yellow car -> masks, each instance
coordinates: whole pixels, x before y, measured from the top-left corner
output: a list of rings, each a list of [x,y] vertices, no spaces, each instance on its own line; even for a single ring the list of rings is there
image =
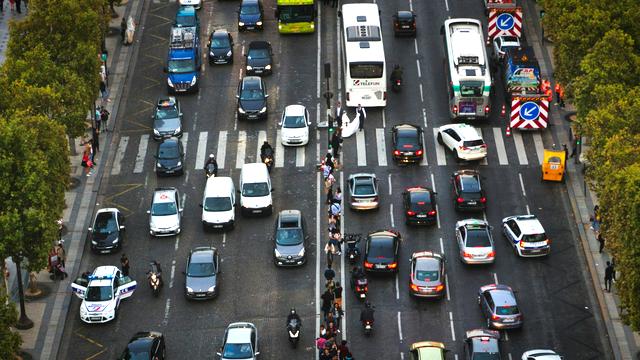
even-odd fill
[[[444,344],[439,342],[423,341],[412,344],[410,350],[410,360],[445,360],[445,352],[447,351]]]

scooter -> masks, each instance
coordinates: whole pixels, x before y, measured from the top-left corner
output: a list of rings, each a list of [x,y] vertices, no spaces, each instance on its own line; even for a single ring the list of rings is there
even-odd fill
[[[353,286],[352,286],[357,297],[362,300],[366,299],[366,298],[368,291],[368,279],[365,277],[361,278],[358,278],[353,281]]]
[[[362,321],[363,331],[364,329],[364,334],[367,336],[371,335],[373,328],[373,320],[364,320],[366,321]]]
[[[396,93],[400,92],[401,91],[402,81],[401,79],[397,79],[394,81],[392,81],[392,91]]]
[[[360,234],[345,234],[344,238],[346,243],[346,254],[349,262],[352,266],[357,261],[360,256],[360,251],[358,245],[361,239]]]
[[[208,163],[205,169],[205,174],[207,179],[213,177],[217,176],[217,167],[212,163]]]
[[[288,336],[290,342],[293,348],[296,348],[299,340],[300,330],[301,325],[299,321],[296,319],[291,319],[288,324],[287,326]]]
[[[161,275],[161,269],[160,271],[159,266],[154,263],[150,263],[150,271],[147,272],[148,276],[148,282],[151,289],[152,289],[153,295],[157,297],[159,294],[163,283]]]

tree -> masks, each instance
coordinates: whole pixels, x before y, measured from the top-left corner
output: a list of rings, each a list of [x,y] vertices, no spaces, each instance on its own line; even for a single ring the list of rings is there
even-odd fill
[[[3,294],[0,298],[0,359],[13,359],[20,349],[22,343],[22,339],[20,335],[9,328],[16,326],[17,313],[15,306],[12,302],[8,301],[7,296]]]

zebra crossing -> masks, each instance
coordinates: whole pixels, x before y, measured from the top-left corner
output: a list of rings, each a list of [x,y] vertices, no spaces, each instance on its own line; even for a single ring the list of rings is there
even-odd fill
[[[291,148],[285,148],[279,140],[281,134],[280,130],[270,135],[264,130],[252,132],[240,131],[197,132],[192,134],[185,132],[181,139],[184,149],[187,169],[200,169],[210,153],[215,154],[220,169],[231,168],[240,169],[244,163],[259,161],[260,148],[265,140],[276,146],[275,168],[314,166],[317,162],[314,146]],[[482,128],[483,137],[488,145],[488,156],[479,163],[482,167],[493,163],[499,166],[507,166],[511,164],[525,166],[542,164],[544,145],[541,133],[537,132],[525,133],[514,131],[511,137],[504,137],[502,127]],[[343,163],[349,167],[362,167],[371,166],[386,167],[392,165],[391,152],[391,138],[389,133],[384,127],[357,132],[353,138],[345,139],[343,145]],[[119,139],[110,175],[120,175],[129,171],[135,174],[143,173],[145,169],[153,171],[153,155],[155,151],[155,142],[150,140],[150,134],[141,135],[123,135]],[[437,142],[438,129],[434,128],[432,138],[423,138],[426,155],[418,166],[428,166],[430,161],[436,166],[456,165],[456,161],[450,152]],[[133,164],[126,164],[126,159],[134,159]],[[195,157],[186,155],[195,152]],[[308,150],[314,153],[307,154]]]

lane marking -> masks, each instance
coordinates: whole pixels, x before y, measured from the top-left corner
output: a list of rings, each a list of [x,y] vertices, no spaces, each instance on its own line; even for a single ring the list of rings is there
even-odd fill
[[[426,142],[424,136],[424,132],[421,133],[423,147],[423,154],[419,164],[421,166],[428,166],[428,160],[426,151],[424,151],[427,147]],[[426,117],[425,119],[425,125],[426,123]],[[423,111],[423,115],[424,117],[424,113]]]
[[[227,131],[220,131],[218,140],[217,151],[216,159],[217,159],[219,169],[223,169],[225,166],[226,149],[227,141]]]
[[[398,301],[399,299],[399,282],[398,275],[396,272],[395,281],[396,298]]]
[[[497,273],[493,272],[494,283],[497,284],[499,284],[498,280]]]
[[[496,145],[496,149],[500,165],[508,165],[508,159],[504,142],[502,135],[502,129],[500,128],[494,127],[493,129],[493,133]]]
[[[423,87],[421,82],[419,85],[420,94],[421,102],[424,103],[424,100]]]
[[[383,109],[382,114],[382,123],[383,128],[386,128],[386,119],[385,112]]]
[[[381,128],[376,128],[377,151],[378,163],[379,166],[387,166],[386,150],[385,133],[385,129]]]
[[[512,136],[515,144],[518,157],[520,166],[521,165],[528,165],[528,161],[521,133],[518,131],[513,131]]]
[[[390,213],[391,227],[394,228],[395,228],[395,225],[393,211],[393,204],[390,204]]]
[[[296,148],[296,167],[304,167],[305,163],[305,147],[301,146]]]
[[[526,206],[526,210],[528,215],[531,215],[530,209],[528,204],[524,205]]]
[[[437,226],[439,230],[441,228],[439,207],[437,203],[436,205],[436,212]]]
[[[149,135],[144,133],[141,137],[136,157],[134,169],[134,173],[142,173],[144,166],[144,162],[146,154],[148,147]],[[155,165],[154,168],[155,171]]]
[[[421,78],[421,74],[420,61],[419,59],[416,59],[417,69],[418,74],[418,78]]]
[[[389,192],[388,190],[389,195],[392,195],[392,185],[391,178],[392,174],[390,174],[392,173],[388,174],[388,182]]]
[[[433,192],[436,193],[437,193],[435,181],[434,174],[432,173],[430,174],[431,182],[431,187]]]
[[[415,54],[417,55],[419,54],[418,47],[417,39],[414,38],[414,42]]]
[[[125,153],[129,140],[129,136],[124,136],[120,138],[120,139],[115,157],[111,171],[111,175],[119,175],[121,171],[122,161],[123,163]]]
[[[399,339],[401,343],[403,340],[402,326],[401,321],[401,312],[397,312],[397,318],[399,334]]]
[[[280,168],[284,167],[285,160],[284,157],[285,149],[281,142],[281,141],[276,140],[275,159],[275,167]],[[277,130],[277,139],[281,139],[281,130]]]
[[[524,184],[522,174],[520,173],[518,173],[519,179],[520,184],[522,193],[524,197],[526,197],[526,193]]]
[[[445,0],[445,5],[447,13],[448,12],[450,11],[448,2],[449,1]]]
[[[444,254],[444,246],[443,239],[441,236],[439,239],[441,254]]]
[[[261,161],[260,154],[260,150],[262,145],[267,139],[267,134],[265,130],[260,130],[258,133],[258,137],[257,141],[256,152],[255,162],[259,162]],[[283,156],[283,152],[282,152],[278,155]]]
[[[445,281],[446,295],[447,301],[449,301],[451,300],[450,296],[450,292],[448,283],[448,274],[445,274]]]
[[[444,146],[439,144],[437,140],[438,134],[438,128],[433,128],[433,138],[436,146],[436,153],[437,163],[440,167],[446,165],[446,158]]]
[[[532,134],[535,146],[535,148],[539,163],[539,165],[542,165],[544,156],[544,146],[542,138],[540,133],[536,132]]]
[[[223,237],[222,242],[224,248],[226,245],[226,233],[223,233]]]
[[[165,308],[164,318],[162,323],[165,327],[168,323],[168,319],[170,310],[171,303],[171,299],[169,298],[167,298]]]
[[[357,156],[357,162],[358,166],[365,166],[367,165],[366,154],[367,153],[366,148],[365,138],[364,131],[357,131],[356,134]]]
[[[426,111],[426,108],[422,108],[422,111],[423,121],[425,129],[428,127]]]
[[[456,341],[454,325],[453,321],[453,317],[452,312],[449,312],[449,316],[451,331],[452,339],[454,342]]]
[[[185,132],[184,132],[180,140],[183,147],[184,155],[185,160],[187,157],[187,149],[188,137],[189,133]]]
[[[179,243],[180,237],[178,236],[176,236],[176,240],[174,246],[174,250],[177,251],[179,247]]]
[[[174,283],[175,269],[175,260],[172,261],[171,272],[170,279],[169,288],[173,288]]]
[[[196,157],[195,169],[197,170],[202,168],[201,167],[205,161],[207,148],[208,132],[204,131],[206,132],[200,132],[198,142]]]
[[[241,169],[244,163],[246,149],[247,135],[245,131],[239,131],[238,134],[237,146],[236,161],[236,169]]]

